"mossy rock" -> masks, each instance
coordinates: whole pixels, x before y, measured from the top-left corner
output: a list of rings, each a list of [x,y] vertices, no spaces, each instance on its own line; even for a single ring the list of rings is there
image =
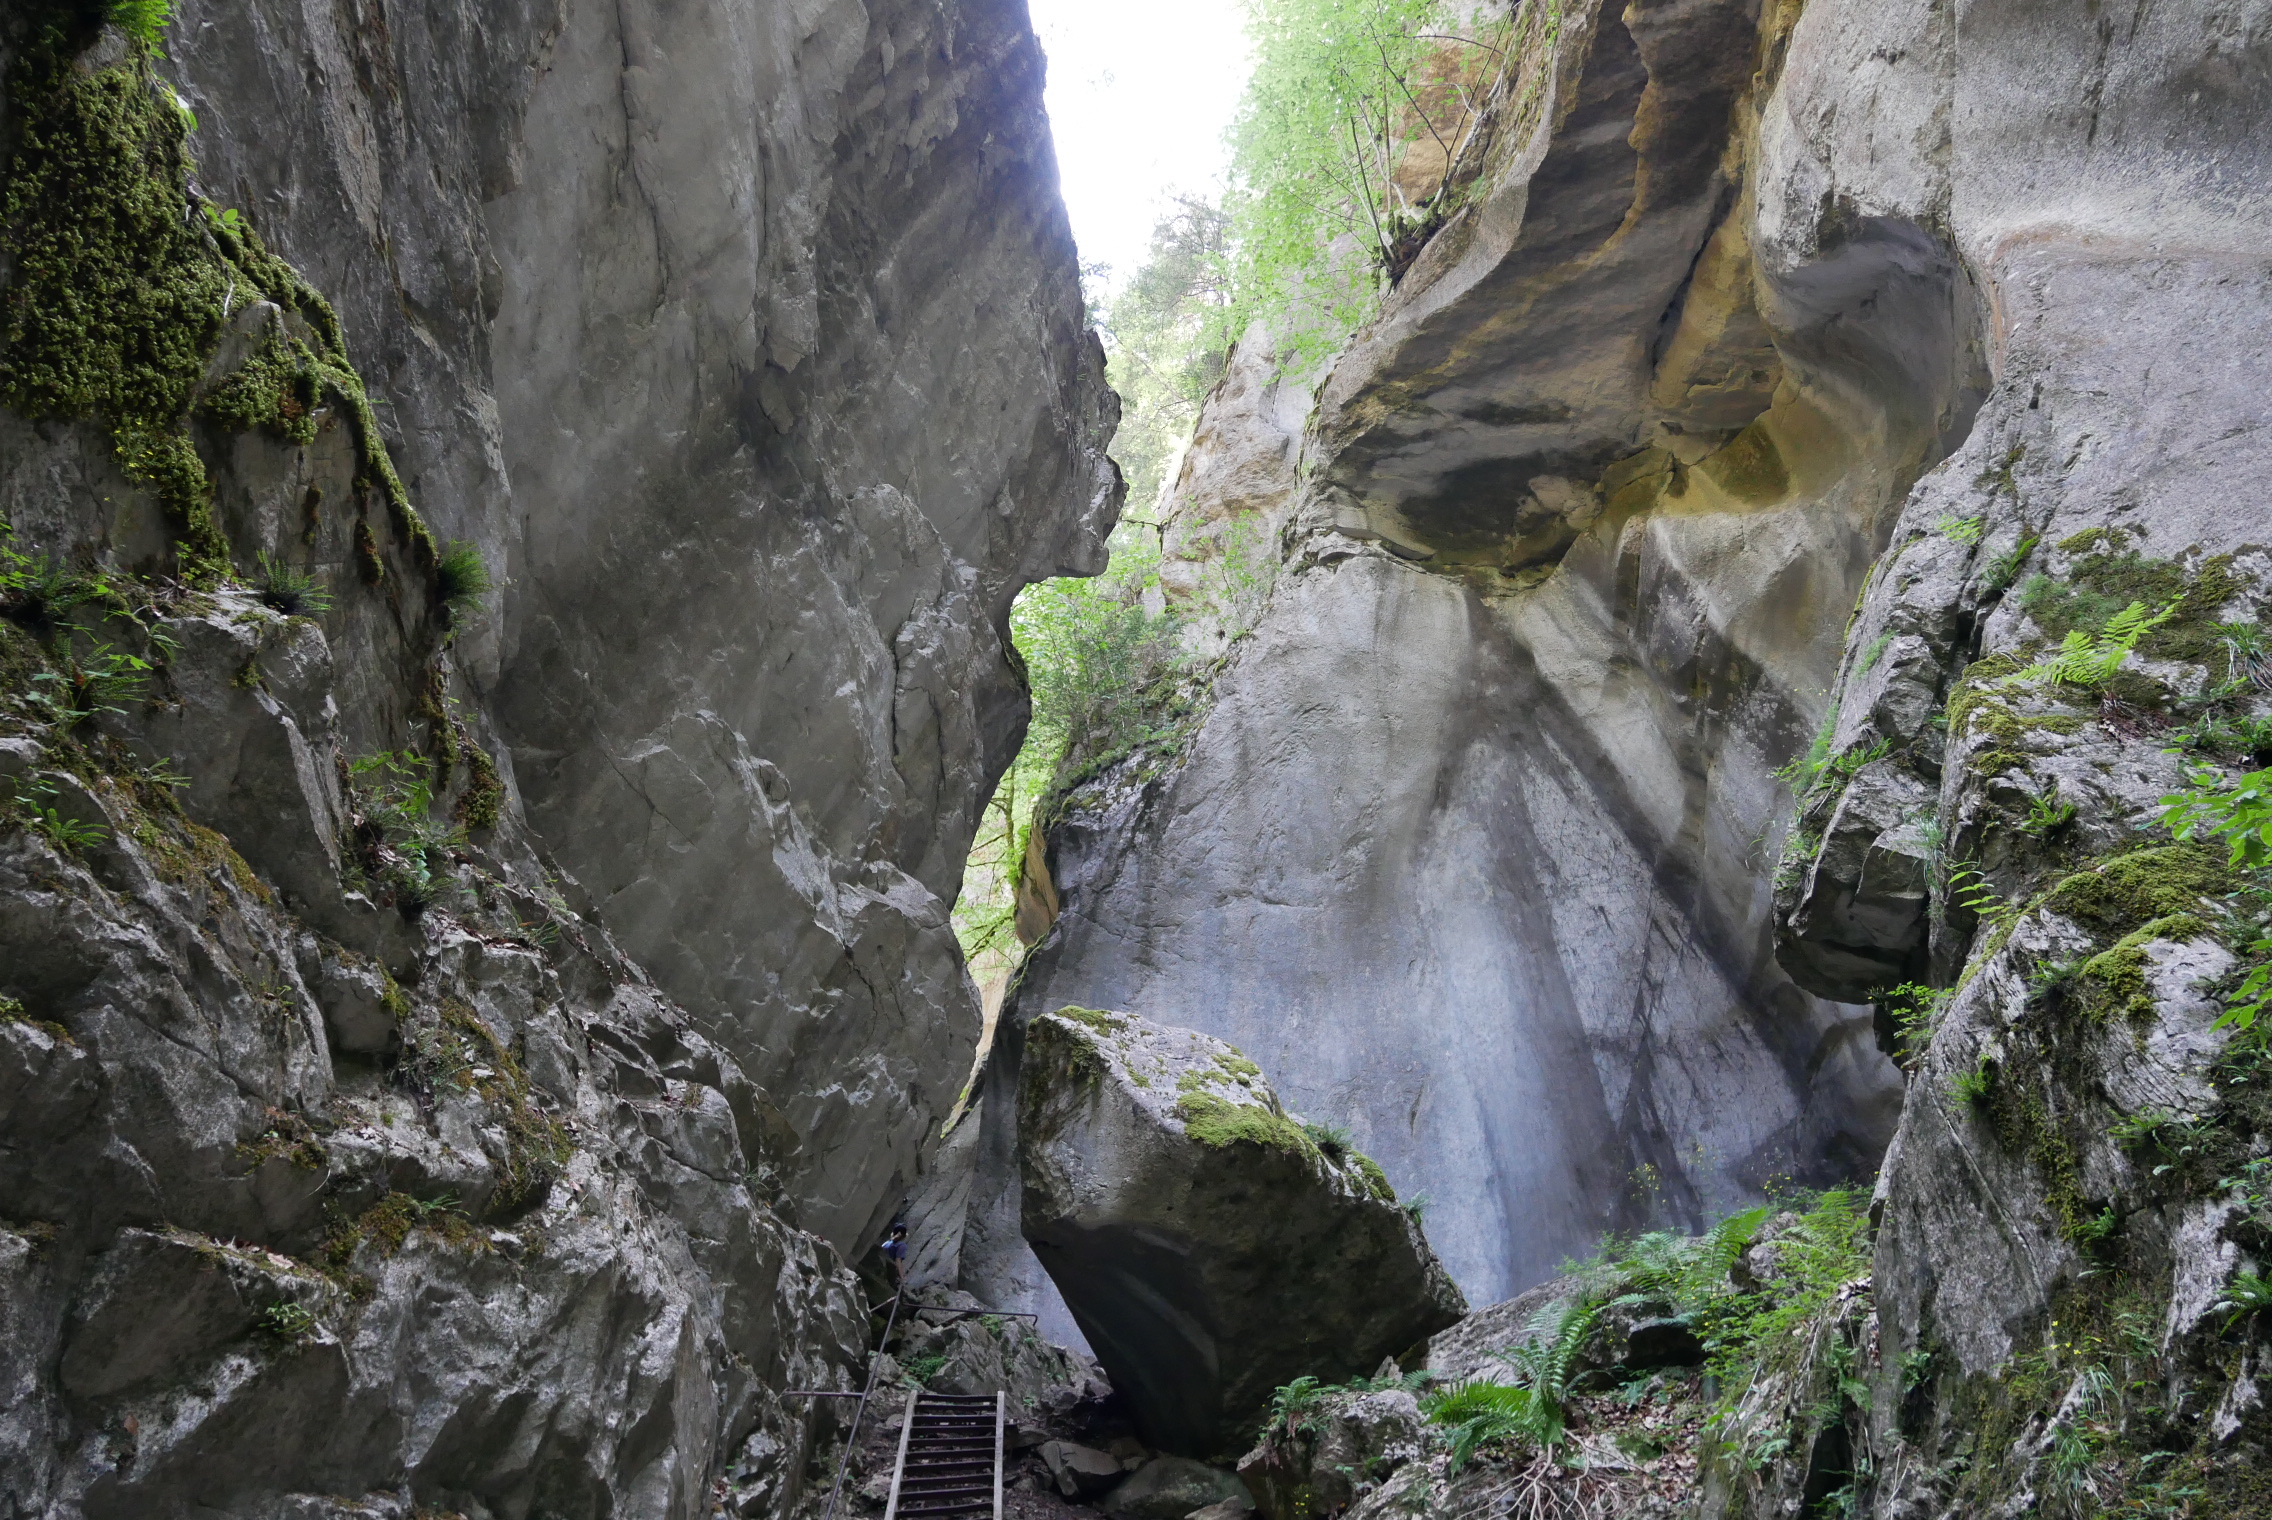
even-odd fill
[[[2241,883],[2226,862],[2224,852],[2194,842],[2131,852],[2108,859],[2092,869],[2070,875],[2054,886],[2043,901],[2046,907],[2102,934],[2124,935],[2154,920],[2204,913],[2210,903],[2238,889]]]

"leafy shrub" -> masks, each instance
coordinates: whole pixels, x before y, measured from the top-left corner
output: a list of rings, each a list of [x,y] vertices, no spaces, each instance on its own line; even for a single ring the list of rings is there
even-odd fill
[[[2257,871],[2272,863],[2272,768],[2250,772],[2226,787],[2216,769],[2204,767],[2191,775],[2191,788],[2162,797],[2162,821],[2181,842],[2215,840],[2227,845],[2229,867]],[[2230,996],[2230,1006],[2216,1026],[2252,1031],[2267,1006],[2272,1006],[2272,930],[2263,931],[2247,944],[2250,966],[2239,987]]]
[[[412,751],[380,752],[350,764],[350,787],[357,812],[356,829],[368,865],[406,911],[418,913],[438,899],[449,883],[450,850],[463,841],[461,832],[431,814],[434,797],[429,765]]]

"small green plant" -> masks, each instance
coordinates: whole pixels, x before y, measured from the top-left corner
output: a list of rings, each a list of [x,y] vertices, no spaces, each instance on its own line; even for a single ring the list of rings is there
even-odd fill
[[[2077,812],[2075,804],[2061,800],[2054,788],[2030,798],[2028,816],[2018,824],[2019,832],[2042,840],[2063,829],[2075,819]]]
[[[913,1358],[905,1367],[905,1382],[908,1387],[925,1388],[945,1369],[949,1359],[945,1353],[933,1353]]]
[[[2024,906],[2020,901],[2004,899],[1982,873],[1973,865],[1966,863],[1954,867],[1948,877],[1948,895],[1954,902],[1974,915],[1985,928],[1997,929],[2017,918]]]
[[[2094,635],[2082,629],[2069,630],[2055,656],[2030,666],[2005,680],[2022,682],[2046,679],[2087,688],[2103,687],[2126,662],[2143,635],[2174,617],[2181,603],[2173,601],[2152,615],[2142,602],[2133,601],[2110,618],[2101,633]]]
[[[1894,634],[1889,631],[1877,637],[1866,649],[1855,665],[1854,679],[1859,680],[1870,672],[1894,640]]]
[[[1950,1090],[1952,1097],[1969,1106],[1984,1105],[1993,1094],[1998,1074],[1996,1063],[1988,1055],[1982,1055],[1972,1068],[1959,1072],[1951,1082]]]
[[[2223,690],[2226,695],[2246,691],[2272,691],[2272,648],[2268,648],[2265,631],[2259,622],[2250,621],[2218,624],[2215,635],[2227,654],[2228,674]]]
[[[1422,1192],[1404,1200],[1400,1205],[1415,1225],[1424,1225],[1426,1213],[1432,1201],[1430,1195]]]
[[[2162,821],[2179,841],[2216,839],[2227,844],[2229,866],[2254,871],[2272,863],[2272,768],[2247,773],[2227,788],[2215,768],[2202,767],[2191,774],[2192,785],[2186,791],[2163,796]],[[2216,1025],[2252,1032],[2267,1006],[2272,1006],[2272,930],[2262,930],[2246,945],[2251,964],[2239,987],[2229,995],[2229,1008]]]
[[[492,589],[492,579],[478,549],[469,543],[456,542],[440,555],[436,567],[437,593],[454,619],[461,619],[469,614]]]
[[[2211,712],[2177,735],[2175,749],[2186,752],[2242,755],[2260,764],[2272,760],[2272,718],[2233,717]]]
[[[319,1323],[316,1315],[303,1304],[287,1300],[269,1306],[261,1315],[261,1326],[267,1332],[281,1339],[291,1341],[313,1332]]]
[[[26,825],[59,851],[70,855],[108,839],[108,831],[103,827],[66,816],[54,804],[60,792],[52,780],[34,773],[17,782],[15,801]]]
[[[2040,541],[2039,535],[2030,534],[2022,538],[2012,549],[1992,562],[1984,577],[1984,589],[1991,594],[2001,593],[2011,586]]]
[[[1286,1442],[1308,1431],[1312,1415],[1321,1407],[1331,1390],[1315,1376],[1303,1375],[1276,1389],[1272,1396],[1269,1415],[1263,1434],[1263,1440]]]
[[[451,850],[464,841],[461,831],[432,816],[433,792],[429,766],[413,752],[379,752],[350,764],[350,789],[357,807],[357,835],[371,866],[390,889],[397,904],[415,915],[433,903],[447,886]]]
[[[264,552],[259,557],[258,589],[261,600],[269,607],[288,616],[322,617],[332,609],[332,599],[328,590],[313,576],[295,569]]]
[[[0,520],[0,615],[35,630],[51,625],[74,607],[99,595],[98,584],[54,564],[46,555],[28,556],[15,549],[13,527]]]
[[[1451,1432],[1450,1468],[1455,1475],[1482,1447],[1512,1440],[1536,1441],[1539,1425],[1536,1394],[1530,1388],[1493,1382],[1473,1382],[1431,1395],[1422,1402],[1423,1413],[1430,1422]]]
[[[209,225],[216,230],[239,235],[248,229],[237,207],[217,208],[209,202],[202,202],[201,208]]]
[[[2272,1308],[2272,1282],[2258,1272],[2242,1272],[2225,1289],[2213,1311],[2227,1314],[2226,1327],[2228,1331],[2241,1322]]]
[[[1302,1126],[1303,1130],[1329,1160],[1338,1165],[1353,1149],[1349,1131],[1344,1127],[1306,1121]]]
[[[34,699],[50,710],[58,722],[69,728],[103,713],[123,715],[128,709],[123,705],[141,699],[153,666],[143,657],[115,649],[110,643],[98,640],[84,656],[67,647],[61,654],[56,668],[34,674]]]
[[[2109,1204],[2098,1214],[2073,1226],[2068,1232],[2069,1238],[2087,1251],[2103,1247],[2117,1237],[2121,1228],[2121,1217],[2113,1205]]]
[[[1422,1406],[1429,1421],[1452,1431],[1452,1468],[1456,1472],[1484,1445],[1519,1439],[1554,1454],[1566,1439],[1566,1400],[1583,1351],[1598,1321],[1599,1309],[1580,1298],[1567,1298],[1542,1307],[1527,1325],[1522,1342],[1496,1355],[1515,1372],[1514,1384],[1477,1381],[1430,1396]]]
[[[1879,1000],[1884,1005],[1896,1031],[1898,1058],[1905,1067],[1913,1068],[1929,1045],[1953,995],[1953,989],[1936,988],[1913,982],[1899,985],[1882,994]]]
[[[1936,530],[1957,544],[1967,547],[1977,546],[1985,535],[1988,523],[1985,515],[1966,517],[1943,513],[1935,521]]]
[[[2088,961],[2087,955],[2038,962],[2027,983],[2028,1000],[2032,1004],[2047,1004],[2065,995],[2078,981]]]
[[[173,0],[109,0],[106,10],[106,19],[145,45],[156,47],[163,43],[164,33],[172,18]]]

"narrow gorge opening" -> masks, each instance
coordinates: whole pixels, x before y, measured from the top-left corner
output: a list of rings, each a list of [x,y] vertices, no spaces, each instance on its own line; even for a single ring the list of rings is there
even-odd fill
[[[666,1520],[1819,1517],[2267,1515],[2272,1229],[2272,548],[2248,483],[2271,461],[2272,7],[2259,0],[1922,0],[1179,0],[1131,12],[1050,0],[21,0],[0,31],[0,1520]]]

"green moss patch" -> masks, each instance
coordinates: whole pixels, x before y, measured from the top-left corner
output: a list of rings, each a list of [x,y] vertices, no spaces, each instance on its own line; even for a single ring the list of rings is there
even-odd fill
[[[2069,875],[2052,888],[2043,905],[2102,934],[2124,935],[2152,921],[2204,912],[2204,900],[2216,900],[2238,889],[2240,881],[2226,864],[2223,853],[2192,842],[2132,852],[2109,859],[2091,870]]]
[[[2249,588],[2251,582],[2234,570],[2234,554],[2208,556],[2193,564],[2144,557],[2127,548],[2121,534],[2112,530],[2089,530],[2062,542],[2061,549],[2079,555],[2065,581],[2041,573],[2030,578],[2021,592],[2021,606],[2055,641],[2076,630],[2096,634],[2114,615],[2136,601],[2152,612],[2175,606],[2172,618],[2142,635],[2138,651],[2150,658],[2210,666],[2221,678],[2231,675],[2217,629],[2225,607]]]
[[[1314,1164],[1322,1164],[1322,1156],[1313,1140],[1296,1124],[1282,1114],[1259,1104],[1240,1103],[1208,1091],[1188,1091],[1179,1098],[1176,1111],[1190,1137],[1213,1148],[1226,1148],[1244,1142],[1298,1156]]]
[[[2112,947],[2090,958],[2081,969],[2078,996],[2083,1009],[2101,1022],[2124,1018],[2139,1022],[2151,1022],[2155,1004],[2146,977],[2146,946],[2161,940],[2179,941],[2210,935],[2210,926],[2195,914],[2178,914],[2152,920],[2125,936]]]
[[[1116,1036],[1126,1025],[1126,1017],[1106,1011],[1068,1005],[1055,1010],[1055,1016],[1073,1021],[1107,1037]]]
[[[428,566],[436,560],[433,543],[396,474],[332,308],[234,214],[189,198],[188,113],[156,73],[149,45],[134,41],[123,60],[98,69],[85,67],[80,55],[94,37],[89,17],[78,8],[51,5],[45,23],[34,25],[6,80],[13,144],[0,186],[0,249],[13,268],[0,302],[0,400],[27,418],[103,422],[124,471],[149,486],[176,526],[183,569],[192,579],[228,573],[229,550],[213,513],[211,481],[190,433],[194,397],[228,321],[263,299],[295,317],[311,336],[301,340],[272,329],[252,359],[214,392],[199,413],[224,429],[270,428],[299,443],[313,441],[317,406],[334,403],[356,434],[363,484],[385,498],[402,532]]]
[[[1397,1202],[1397,1195],[1385,1172],[1374,1159],[1362,1152],[1350,1151],[1350,1160],[1362,1176],[1372,1197],[1382,1202],[1393,1203]]]

